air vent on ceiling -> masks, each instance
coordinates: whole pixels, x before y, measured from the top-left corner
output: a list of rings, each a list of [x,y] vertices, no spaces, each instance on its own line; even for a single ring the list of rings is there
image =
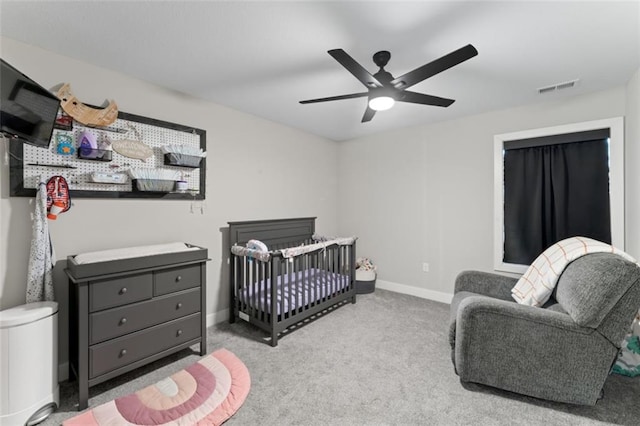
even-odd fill
[[[570,81],[559,83],[553,85],[547,86],[540,88],[537,89],[538,93],[541,94],[552,92],[557,90],[561,90],[571,88],[575,86],[578,83],[579,79],[575,79]]]

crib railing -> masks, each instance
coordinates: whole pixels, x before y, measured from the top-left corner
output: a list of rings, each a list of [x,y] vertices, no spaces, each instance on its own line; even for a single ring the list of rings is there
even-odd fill
[[[313,251],[289,258],[284,257],[281,252],[273,252],[268,261],[263,262],[250,257],[231,254],[230,265],[231,295],[230,320],[234,321],[236,316],[271,332],[273,347],[277,342],[277,334],[290,326],[341,302],[350,300],[355,304],[355,241],[351,244],[345,245],[331,244]]]

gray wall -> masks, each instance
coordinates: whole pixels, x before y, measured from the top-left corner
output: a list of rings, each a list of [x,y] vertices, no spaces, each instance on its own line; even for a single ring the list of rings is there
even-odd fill
[[[636,259],[640,259],[640,171],[639,167],[640,163],[640,68],[630,80],[626,88],[626,104],[625,137],[626,141],[625,158],[626,167],[625,172],[625,193],[626,209],[625,213],[626,221],[626,247],[628,252],[632,254]]]
[[[61,362],[66,361],[66,281],[63,271],[65,256],[86,251],[180,240],[207,247],[212,259],[207,270],[209,322],[224,320],[228,292],[223,277],[222,229],[227,221],[302,216],[318,216],[317,229],[325,234],[358,235],[358,255],[371,257],[379,267],[379,286],[447,302],[452,290],[454,276],[463,269],[492,270],[493,176],[493,135],[529,129],[626,115],[627,251],[640,258],[640,160],[640,70],[626,86],[564,100],[552,98],[539,104],[395,131],[338,144],[227,108],[166,90],[157,86],[5,38],[0,38],[2,57],[47,88],[68,81],[81,101],[99,105],[107,98],[115,99],[123,111],[207,130],[207,188],[204,214],[190,214],[190,201],[73,199],[73,208],[49,224],[59,263],[55,270],[55,281],[61,306]],[[8,197],[8,170],[2,144],[0,156],[0,310],[24,303],[26,270],[31,233],[32,199]],[[310,163],[323,173],[306,174]],[[422,272],[422,262],[429,262],[430,272]]]
[[[330,235],[337,233],[337,150],[336,143],[217,105],[182,95],[138,80],[8,39],[3,37],[0,41],[3,58],[48,89],[62,82],[69,82],[75,95],[83,102],[99,105],[107,98],[115,99],[122,111],[204,129],[207,133],[207,176],[204,214],[191,214],[189,201],[74,199],[72,208],[49,225],[59,264],[54,270],[57,298],[61,303],[61,362],[66,361],[66,310],[67,284],[63,271],[65,256],[94,250],[177,241],[187,242],[209,248],[210,261],[207,270],[209,322],[223,320],[228,301],[228,285],[220,280],[223,273],[222,231],[228,221],[307,216],[317,216],[317,230]],[[2,143],[0,160],[0,310],[25,303],[26,275],[31,233],[32,199],[8,196],[8,169]],[[324,173],[307,173],[311,163]]]
[[[488,271],[493,270],[493,136],[497,134],[625,115],[626,110],[635,115],[626,118],[628,128],[636,128],[627,138],[627,149],[635,155],[626,159],[627,179],[635,181],[636,191],[626,193],[634,215],[627,217],[627,241],[636,240],[627,247],[632,255],[640,256],[638,244],[639,197],[638,186],[638,103],[636,74],[634,88],[621,87],[601,92],[561,100],[552,96],[539,104],[515,108],[444,122],[405,129],[350,141],[339,145],[340,173],[339,232],[359,235],[358,255],[371,257],[379,268],[379,286],[447,302],[452,294],[454,277],[464,269],[476,269]],[[429,263],[429,272],[422,272],[423,261]]]

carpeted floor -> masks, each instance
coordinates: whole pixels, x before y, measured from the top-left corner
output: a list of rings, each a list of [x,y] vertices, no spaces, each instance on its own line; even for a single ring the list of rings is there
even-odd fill
[[[640,425],[640,378],[633,379],[615,375],[610,376],[605,386],[605,398],[592,408],[546,402],[477,385],[462,385],[453,371],[447,337],[449,305],[382,290],[371,294],[359,295],[357,304],[348,304],[301,326],[280,338],[278,348],[269,347],[265,333],[241,321],[231,325],[224,323],[209,329],[209,352],[223,347],[236,354],[247,366],[251,375],[252,387],[245,403],[226,424],[231,425],[545,425],[598,425],[607,424]],[[89,404],[93,406],[153,384],[200,358],[194,351],[186,350],[164,360],[91,388]],[[61,407],[43,425],[56,425],[76,414],[77,397],[73,384],[63,383],[61,387]]]

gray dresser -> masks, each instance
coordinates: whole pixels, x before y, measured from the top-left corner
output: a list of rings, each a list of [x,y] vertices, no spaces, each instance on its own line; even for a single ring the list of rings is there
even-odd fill
[[[69,256],[65,272],[69,278],[69,350],[70,378],[77,378],[79,391],[79,411],[87,407],[89,387],[100,383],[193,345],[199,343],[201,356],[206,353],[206,271],[207,249],[198,248],[191,251],[148,256],[87,264],[76,264],[73,256]]]

